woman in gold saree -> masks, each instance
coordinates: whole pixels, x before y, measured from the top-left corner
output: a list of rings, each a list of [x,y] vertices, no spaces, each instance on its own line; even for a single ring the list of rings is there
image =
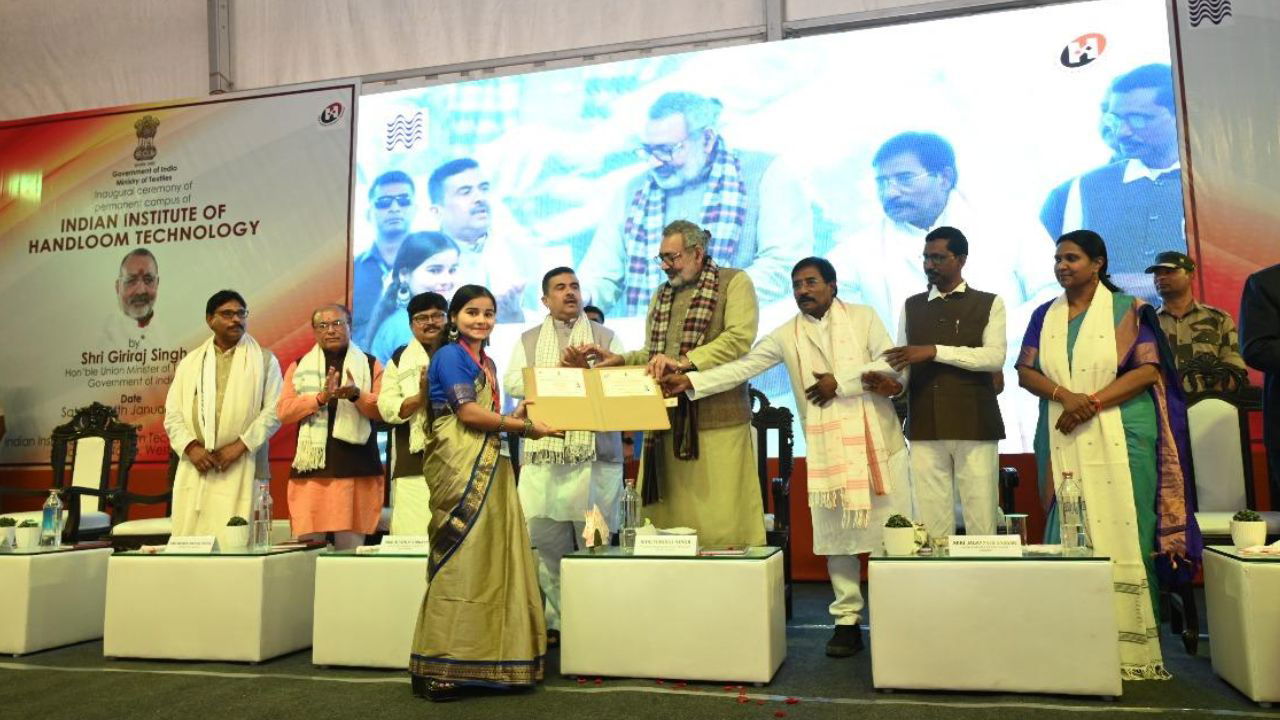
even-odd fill
[[[554,433],[550,427],[526,418],[523,405],[512,415],[501,415],[495,365],[483,350],[496,318],[496,299],[485,287],[468,284],[457,291],[449,307],[449,321],[458,338],[436,352],[427,371],[433,418],[425,449],[424,472],[430,492],[431,518],[428,530],[431,544],[428,585],[415,632],[409,665],[414,693],[435,701],[453,700],[477,692],[530,688],[543,678],[546,633],[534,562],[509,460],[499,454],[501,431],[520,432],[524,437],[539,438]]]

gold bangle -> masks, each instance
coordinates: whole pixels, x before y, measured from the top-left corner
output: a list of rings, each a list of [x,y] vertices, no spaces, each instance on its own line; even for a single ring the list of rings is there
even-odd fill
[[[1061,387],[1059,384],[1055,384],[1055,387],[1051,395],[1051,400],[1057,403],[1057,394]]]

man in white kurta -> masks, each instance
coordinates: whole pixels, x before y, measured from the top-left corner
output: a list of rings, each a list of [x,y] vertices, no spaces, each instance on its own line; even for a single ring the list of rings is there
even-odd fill
[[[818,257],[799,261],[792,273],[793,293],[801,312],[765,336],[742,359],[704,371],[669,378],[664,384],[668,391],[686,391],[693,400],[717,392],[785,363],[809,445],[809,500],[813,529],[813,553],[826,556],[835,598],[829,608],[837,629],[827,646],[828,656],[849,657],[863,648],[858,622],[865,603],[860,589],[861,565],[858,555],[879,549],[884,524],[891,514],[913,515],[904,439],[889,395],[900,389],[894,372],[880,355],[893,345],[879,317],[868,306],[843,303],[836,298],[836,273],[830,263]],[[837,441],[858,440],[860,450],[848,456],[823,443],[824,427],[849,421],[858,432]],[[837,489],[828,481],[846,470],[865,479],[861,500],[846,488]]]
[[[429,489],[424,474],[424,455],[428,425],[427,404],[429,400],[426,377],[431,354],[445,342],[445,329],[448,305],[444,297],[435,292],[425,292],[411,298],[405,310],[413,339],[393,352],[384,371],[384,379],[377,400],[378,409],[384,421],[393,426],[389,440],[391,447],[392,512],[390,522],[390,534],[426,536],[431,516]]]
[[[283,384],[278,360],[247,333],[247,310],[243,297],[230,289],[213,294],[206,305],[206,321],[214,335],[180,361],[166,399],[165,428],[172,449],[181,457],[174,482],[172,501],[172,536],[213,535],[234,515],[248,519],[256,479],[269,480],[268,441],[280,426],[275,407]]]
[[[597,507],[610,528],[618,528],[617,508],[623,480],[621,433],[600,433],[569,431],[564,439],[554,438],[523,442],[518,491],[532,542],[539,554],[539,583],[545,598],[545,616],[549,632],[560,630],[560,560],[577,547],[585,527],[585,513]],[[576,275],[571,268],[558,267],[544,275],[542,301],[549,313],[542,323],[524,332],[513,350],[502,385],[509,397],[522,398],[525,394],[523,371],[526,367],[559,367],[565,348],[594,343],[619,354],[624,350],[613,332],[583,315],[581,291]]]

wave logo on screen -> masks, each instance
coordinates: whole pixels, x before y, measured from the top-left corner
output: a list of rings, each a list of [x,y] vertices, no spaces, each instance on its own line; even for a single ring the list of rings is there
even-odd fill
[[[1078,37],[1063,47],[1060,57],[1060,63],[1067,68],[1077,68],[1087,65],[1100,57],[1105,50],[1107,43],[1105,36],[1099,33],[1089,33]]]
[[[142,162],[154,159],[158,153],[158,149],[154,146],[154,141],[160,122],[154,115],[147,115],[135,121],[134,126],[138,144],[133,153],[135,160]]]
[[[339,120],[342,116],[344,111],[344,107],[342,103],[336,101],[326,106],[319,115],[319,121],[322,126],[326,126],[331,125]]]
[[[1214,25],[1219,25],[1232,16],[1231,0],[1191,0],[1188,7],[1191,26],[1197,28],[1206,18]]]
[[[416,142],[423,138],[424,114],[421,110],[413,113],[410,118],[402,114],[397,114],[394,119],[386,123],[385,149],[390,152],[400,145],[406,150],[411,149]]]

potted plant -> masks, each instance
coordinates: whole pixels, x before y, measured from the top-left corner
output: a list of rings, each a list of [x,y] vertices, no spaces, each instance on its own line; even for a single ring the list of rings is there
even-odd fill
[[[40,528],[39,523],[32,519],[23,520],[16,528],[16,548],[21,548],[25,549],[38,547],[40,538]]]
[[[883,532],[883,542],[886,555],[893,556],[904,556],[913,555],[924,543],[925,538],[923,529],[915,525],[911,520],[900,514],[894,514],[887,519]]]
[[[1231,537],[1236,548],[1252,547],[1265,544],[1266,538],[1266,523],[1258,512],[1246,509],[1238,512],[1233,516],[1231,524]]]
[[[219,534],[219,548],[222,552],[243,550],[248,546],[249,528],[247,521],[239,516],[233,516]]]
[[[0,517],[0,545],[12,548],[15,546],[15,533],[16,519],[12,517]]]

